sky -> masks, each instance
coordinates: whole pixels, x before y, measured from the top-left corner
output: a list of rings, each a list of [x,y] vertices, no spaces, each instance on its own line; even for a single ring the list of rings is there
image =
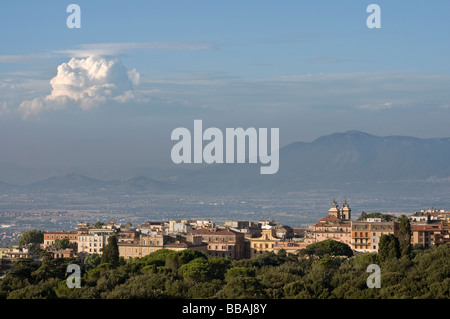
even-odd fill
[[[15,1],[1,2],[0,20],[0,162],[33,167],[61,166],[98,167],[170,167],[171,131],[178,127],[193,128],[194,119],[202,119],[204,127],[234,128],[239,127],[280,128],[280,146],[297,141],[310,141],[327,134],[357,130],[380,136],[403,135],[426,138],[450,136],[450,71],[448,38],[450,3],[446,1],[364,1],[358,0],[330,1],[234,1],[165,0],[161,1]],[[368,29],[366,8],[373,2],[381,7],[381,29]],[[66,22],[70,14],[65,10],[73,2],[81,8],[81,28],[68,28]]]

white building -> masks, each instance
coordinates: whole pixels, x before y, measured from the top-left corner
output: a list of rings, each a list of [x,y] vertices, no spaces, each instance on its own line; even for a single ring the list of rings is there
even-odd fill
[[[88,234],[82,234],[78,235],[78,253],[88,254],[88,255],[96,253],[101,255],[104,247],[108,242],[108,238],[114,234],[114,230],[108,229],[91,229]]]

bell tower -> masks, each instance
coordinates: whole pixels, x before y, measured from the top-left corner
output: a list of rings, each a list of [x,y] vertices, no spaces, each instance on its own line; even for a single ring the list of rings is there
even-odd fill
[[[329,215],[332,215],[340,219],[341,218],[340,215],[340,211],[338,205],[335,200],[333,200],[331,208],[329,210]]]
[[[341,219],[346,220],[351,220],[351,210],[348,204],[346,198],[345,201],[341,210]]]

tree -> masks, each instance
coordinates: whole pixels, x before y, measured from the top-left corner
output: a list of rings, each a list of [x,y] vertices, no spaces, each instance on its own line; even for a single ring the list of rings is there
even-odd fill
[[[178,270],[178,274],[185,279],[188,279],[199,282],[200,281],[204,281],[212,278],[214,274],[213,270],[209,261],[203,258],[198,258],[193,260],[188,263],[181,266]]]
[[[217,295],[219,298],[228,299],[261,299],[266,297],[266,293],[263,286],[258,279],[254,277],[242,276],[238,276],[233,278],[229,281],[227,283]]]
[[[346,244],[334,240],[328,239],[323,241],[318,242],[308,245],[305,249],[301,249],[300,252],[301,255],[317,256],[321,258],[327,256],[343,256],[352,257],[353,253],[352,249]]]
[[[387,234],[389,235],[383,235],[380,237],[378,255],[379,253],[379,257],[382,262],[392,259],[397,258],[399,258],[401,254],[400,251],[399,239],[392,234]]]
[[[61,239],[55,239],[53,246],[58,249],[66,249],[72,246],[72,244],[68,238],[65,238]]]
[[[233,267],[226,272],[225,276],[225,280],[228,282],[229,282],[235,278],[238,277],[255,277],[255,270],[250,268],[244,267]]]
[[[411,252],[411,236],[412,234],[410,222],[408,218],[404,215],[403,215],[397,220],[400,222],[399,229],[399,233],[398,235],[401,254],[403,256],[409,256]]]
[[[100,228],[105,225],[105,223],[98,221],[100,222],[96,222],[93,226],[93,228],[99,229]]]
[[[108,242],[106,246],[104,247],[101,259],[101,263],[108,263],[115,267],[119,266],[119,253],[118,244],[116,236],[111,236],[108,238]]]
[[[36,244],[40,244],[43,243],[44,239],[44,232],[40,230],[34,230],[27,231],[23,233],[21,237],[19,238],[18,243],[20,245]]]
[[[101,262],[101,257],[96,253],[93,254],[88,256],[84,259],[84,264],[86,268],[86,270],[88,270],[96,268]]]
[[[176,251],[172,252],[165,255],[165,266],[171,268],[174,273],[175,274],[176,274],[178,270],[182,265],[186,264],[195,259],[200,258],[207,259],[207,256],[203,253],[199,251],[188,249],[184,249],[186,250]]]

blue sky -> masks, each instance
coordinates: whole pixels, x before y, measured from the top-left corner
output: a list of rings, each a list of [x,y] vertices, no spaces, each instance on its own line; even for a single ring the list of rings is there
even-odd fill
[[[448,38],[450,3],[445,1],[263,1],[57,1],[2,1],[0,16],[0,148],[4,150],[0,162],[14,162],[25,166],[56,165],[102,165],[106,160],[115,166],[162,166],[170,161],[170,132],[178,126],[191,127],[194,119],[203,119],[204,125],[219,127],[279,127],[281,145],[296,141],[310,141],[322,135],[356,129],[379,135],[408,135],[420,137],[437,137],[450,136],[448,121],[450,114],[450,71]],[[111,72],[99,82],[74,89],[64,85],[88,64],[108,66],[116,60]],[[71,2],[81,6],[81,29],[68,29],[66,8]],[[371,2],[381,6],[381,29],[368,29],[366,8]],[[112,94],[106,89],[111,82],[118,86]],[[94,57],[84,64],[80,60]],[[72,58],[71,70],[67,65]]]

